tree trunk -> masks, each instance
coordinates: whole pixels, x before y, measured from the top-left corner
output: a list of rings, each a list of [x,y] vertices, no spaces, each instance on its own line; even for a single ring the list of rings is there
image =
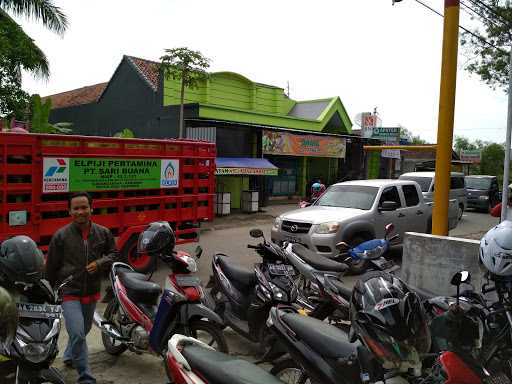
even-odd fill
[[[183,138],[184,128],[184,97],[185,87],[184,74],[182,75],[181,84],[181,95],[180,112],[179,131],[179,138]]]

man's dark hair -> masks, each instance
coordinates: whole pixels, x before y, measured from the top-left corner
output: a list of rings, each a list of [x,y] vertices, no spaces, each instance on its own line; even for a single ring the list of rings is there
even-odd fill
[[[71,195],[70,196],[68,202],[68,209],[70,209],[72,199],[79,197],[86,197],[88,200],[90,206],[92,209],[92,204],[93,200],[90,194],[84,191],[80,192],[76,192]]]

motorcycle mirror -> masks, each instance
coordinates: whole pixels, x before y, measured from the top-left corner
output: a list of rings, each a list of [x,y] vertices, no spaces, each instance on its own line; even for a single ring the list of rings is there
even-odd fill
[[[458,272],[452,277],[451,284],[455,286],[459,286],[462,284],[469,284],[471,281],[471,276],[469,272],[464,270],[465,271],[460,271]]]
[[[338,249],[340,251],[346,251],[351,248],[347,243],[343,241],[336,244],[336,249]]]
[[[263,231],[259,229],[251,229],[249,233],[251,237],[256,238],[264,237]]]
[[[395,229],[395,227],[393,223],[390,223],[385,226],[385,238],[387,238]]]
[[[198,260],[200,258],[203,252],[202,246],[198,245],[195,250],[195,256]]]

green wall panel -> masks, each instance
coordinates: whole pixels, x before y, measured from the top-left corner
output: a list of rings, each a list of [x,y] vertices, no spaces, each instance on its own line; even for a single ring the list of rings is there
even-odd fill
[[[216,179],[217,188],[217,192],[231,192],[231,209],[241,209],[241,191],[249,189],[249,177],[245,176],[217,176]]]

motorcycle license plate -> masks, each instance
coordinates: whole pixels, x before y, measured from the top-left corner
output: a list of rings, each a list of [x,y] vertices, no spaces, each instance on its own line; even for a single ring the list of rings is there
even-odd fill
[[[195,276],[183,275],[176,275],[175,277],[177,285],[181,287],[190,287],[199,286],[201,285],[201,281],[199,277]]]
[[[286,264],[268,264],[268,266],[269,272],[273,275],[295,275],[295,271],[293,267],[293,266]]]
[[[505,373],[500,372],[489,377],[484,377],[482,381],[483,384],[510,384],[511,382],[510,380]]]
[[[61,316],[62,310],[60,305],[41,304],[27,303],[17,303],[18,313],[20,317],[37,318],[57,319]]]

